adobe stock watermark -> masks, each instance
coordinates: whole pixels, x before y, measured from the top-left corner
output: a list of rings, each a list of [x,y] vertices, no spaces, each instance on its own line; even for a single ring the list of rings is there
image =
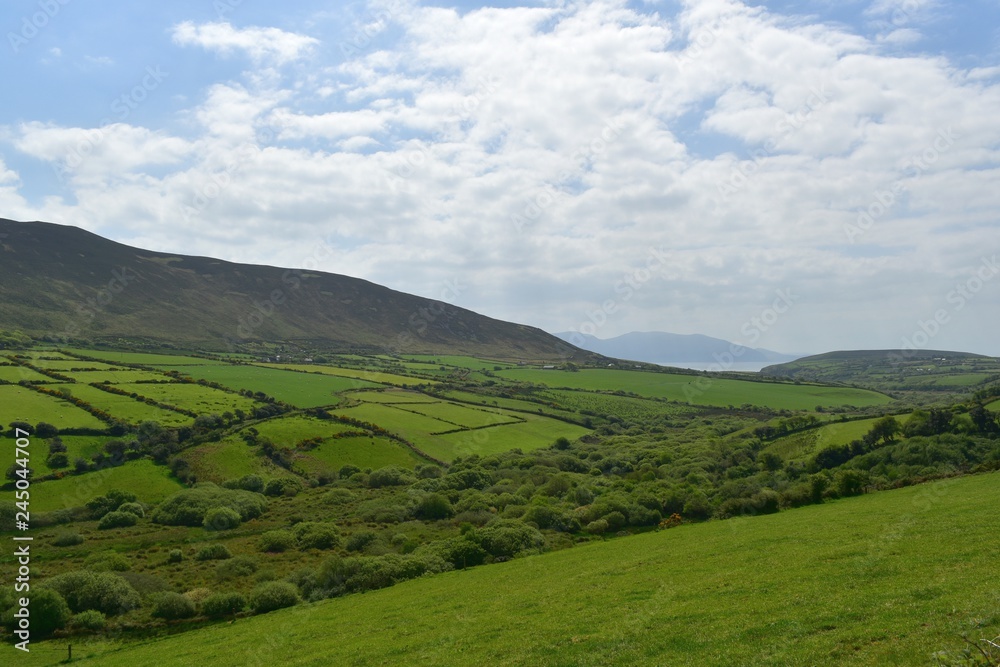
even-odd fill
[[[790,288],[779,288],[774,291],[775,297],[770,306],[765,308],[757,315],[744,322],[739,331],[748,344],[731,343],[729,349],[722,353],[715,352],[712,356],[716,361],[706,369],[715,373],[730,371],[745,353],[750,349],[750,345],[757,343],[764,334],[775,326],[783,316],[789,312],[800,299]],[[714,378],[702,375],[696,380],[684,386],[682,391],[687,401],[692,402],[710,389],[714,382]]]
[[[115,300],[116,296],[122,293],[130,283],[141,277],[138,273],[126,267],[112,270],[110,279],[105,286],[99,289],[96,296],[75,304],[76,316],[56,339],[64,344],[68,344],[70,340],[80,335],[84,328],[92,324],[105,309]]]
[[[968,279],[955,285],[944,297],[951,308],[938,308],[928,319],[918,319],[914,331],[908,336],[902,336],[900,352],[893,352],[888,355],[889,361],[894,365],[913,358],[919,350],[926,349],[929,344],[952,320],[953,315],[963,310],[984,288],[986,284],[1000,274],[1000,265],[995,254],[989,258],[983,257]]]
[[[585,313],[587,319],[570,328],[571,335],[569,343],[581,348],[585,344],[584,335],[593,336],[608,323],[609,319],[618,312],[621,304],[628,302],[654,278],[658,273],[662,275],[662,270],[668,262],[667,249],[661,248],[650,248],[644,265],[626,272],[611,286],[617,296],[603,301],[595,309],[588,309]]]
[[[19,54],[22,48],[28,45],[42,30],[48,26],[55,17],[59,15],[63,7],[69,4],[71,0],[40,0],[37,4],[38,10],[21,18],[20,28],[17,32],[8,31],[7,36],[8,42],[14,54]]]
[[[201,214],[233,184],[236,175],[259,158],[263,151],[262,146],[267,147],[278,135],[278,130],[270,125],[257,131],[256,142],[246,141],[235,148],[232,158],[226,162],[223,168],[208,175],[196,189],[194,194],[187,204],[181,206],[181,211],[186,221],[190,221]]]
[[[741,191],[768,161],[777,153],[779,140],[789,136],[805,127],[815,112],[830,101],[830,93],[822,83],[819,87],[810,87],[810,94],[797,109],[775,124],[776,136],[770,138],[763,147],[751,151],[749,158],[741,161],[730,171],[729,177],[717,183],[718,196],[714,201],[715,209],[719,209],[732,196]]]
[[[594,136],[579,145],[570,157],[574,168],[562,170],[557,177],[557,182],[566,183],[585,170],[587,166],[606,153],[609,147],[619,138],[627,126],[619,120],[608,119]],[[549,184],[545,184],[524,197],[525,205],[521,211],[510,215],[510,221],[518,234],[522,234],[525,228],[535,224],[549,208],[567,196]]]
[[[849,242],[853,244],[874,226],[877,221],[885,216],[901,198],[908,188],[900,179],[885,188],[876,189],[873,199],[868,206],[857,210],[857,216],[854,224],[844,224],[844,231]],[[931,169],[945,152],[950,150],[960,136],[955,133],[952,127],[937,131],[935,138],[927,148],[904,161],[902,165],[906,177],[917,178]]]
[[[140,81],[128,91],[115,98],[110,105],[110,110],[113,116],[102,119],[97,128],[86,131],[81,139],[70,148],[63,160],[54,167],[58,177],[65,183],[72,170],[78,169],[91,154],[106,140],[108,128],[113,125],[124,121],[149,98],[150,94],[158,88],[169,75],[158,66],[147,66]]]
[[[370,48],[373,39],[385,30],[392,21],[404,8],[403,2],[390,2],[387,6],[375,8],[370,7],[368,3],[364,3],[366,11],[358,17],[351,25],[353,31],[338,43],[339,49],[345,58],[353,58]]]

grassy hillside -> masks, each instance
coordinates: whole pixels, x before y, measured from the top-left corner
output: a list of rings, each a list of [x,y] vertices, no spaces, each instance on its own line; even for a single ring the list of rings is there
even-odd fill
[[[702,405],[721,406],[738,406],[746,403],[779,409],[813,409],[816,405],[829,406],[850,405],[860,407],[885,404],[891,401],[890,397],[871,391],[839,387],[746,381],[696,375],[602,369],[588,369],[572,372],[555,369],[513,369],[496,372],[498,376],[512,380],[542,384],[551,387],[611,391],[620,390],[633,392],[642,396],[661,398]]]
[[[332,665],[418,664],[425,665],[859,665],[928,665],[935,651],[960,648],[960,634],[992,638],[1000,632],[1000,600],[993,585],[1000,534],[988,517],[1000,501],[1000,478],[994,473],[935,483],[834,502],[775,515],[707,523],[609,541],[491,566],[427,577],[368,594],[320,602],[136,645],[105,641],[73,645],[80,665],[141,667],[147,665]],[[4,660],[24,666],[54,665],[64,657],[64,642],[50,642],[23,656],[3,647]]]
[[[210,258],[166,254],[134,248],[107,240],[78,228],[39,222],[29,223],[0,219],[0,254],[0,321],[2,328],[59,341],[88,340],[120,343],[124,341],[156,347],[197,346],[219,350],[262,342],[320,349],[391,351],[397,353],[463,353],[522,359],[587,358],[591,356],[536,328],[492,319],[444,302],[401,293],[360,279],[323,272],[230,263]]]
[[[931,402],[946,403],[971,394],[978,389],[1000,380],[1000,359],[967,353],[933,350],[873,350],[834,352],[812,356],[763,368],[761,374],[789,378],[802,381],[849,384],[873,388],[913,402]]]

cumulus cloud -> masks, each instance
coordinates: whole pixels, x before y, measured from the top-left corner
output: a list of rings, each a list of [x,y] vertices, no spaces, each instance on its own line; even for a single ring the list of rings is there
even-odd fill
[[[636,329],[703,333],[739,341],[745,324],[773,302],[779,289],[795,294],[795,306],[751,344],[802,352],[851,347],[892,347],[947,303],[947,292],[995,252],[1000,169],[1000,86],[994,67],[965,71],[942,57],[886,54],[885,40],[905,48],[909,25],[870,40],[841,26],[791,19],[731,0],[689,1],[677,15],[610,2],[470,10],[410,6],[379,19],[399,34],[387,43],[366,42],[345,61],[340,55],[288,80],[251,74],[210,85],[182,116],[193,130],[186,134],[119,125],[72,174],[73,205],[51,201],[41,215],[98,229],[117,224],[134,244],[237,260],[317,268],[364,278],[427,296],[438,296],[447,280],[463,284],[459,305],[555,331],[587,327],[603,338]],[[265,67],[324,52],[316,39],[275,29],[185,23],[174,27],[174,41],[222,53],[244,52]],[[1000,303],[1000,278],[944,330],[934,345],[1000,353],[988,330],[967,325]],[[89,130],[28,122],[17,129],[17,149],[57,164]],[[911,6],[902,1],[873,4],[869,15],[883,17]],[[920,2],[915,17],[934,6]]]
[[[315,38],[285,31],[275,28],[250,27],[242,29],[235,28],[227,22],[218,22],[199,24],[189,21],[174,25],[171,32],[173,40],[176,44],[184,46],[199,46],[207,50],[217,52],[224,56],[239,52],[245,53],[257,63],[274,63],[280,65],[299,59],[308,53],[319,42]]]

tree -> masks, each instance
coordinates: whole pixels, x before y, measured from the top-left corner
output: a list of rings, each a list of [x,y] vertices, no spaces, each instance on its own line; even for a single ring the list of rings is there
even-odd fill
[[[895,441],[895,436],[903,430],[897,420],[891,416],[886,416],[876,422],[869,431],[867,435],[869,436],[873,445],[877,444],[880,440],[884,444],[890,444]]]
[[[55,426],[45,422],[39,422],[35,427],[33,435],[38,438],[47,439],[52,438],[57,436],[59,432]]]
[[[153,606],[151,613],[152,617],[162,618],[166,620],[175,620],[189,618],[196,614],[196,609],[194,603],[187,597],[181,594],[174,592],[165,592],[160,594],[154,599]]]
[[[51,589],[39,588],[31,591],[28,607],[31,621],[31,629],[33,636],[36,632],[41,636],[49,636],[56,630],[66,626],[72,615],[71,611],[67,603],[59,593]]]
[[[418,505],[416,512],[417,518],[428,520],[437,520],[449,518],[454,515],[454,511],[450,502],[447,497],[437,493],[431,493],[424,497]]]
[[[254,613],[259,614],[295,605],[298,601],[298,594],[295,586],[289,582],[279,581],[270,581],[262,584],[255,588],[250,596],[249,604]]]

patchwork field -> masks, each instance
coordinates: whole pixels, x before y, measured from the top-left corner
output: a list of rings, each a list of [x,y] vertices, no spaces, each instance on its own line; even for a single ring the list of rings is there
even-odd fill
[[[319,365],[293,364],[254,364],[263,368],[283,369],[313,374],[319,374],[344,378],[352,378],[356,381],[348,388],[362,388],[375,386],[371,383],[402,386],[412,386],[433,383],[433,381],[385,372],[353,369]]]
[[[181,413],[163,409],[126,396],[109,393],[88,385],[78,384],[63,384],[61,385],[46,385],[49,389],[60,390],[69,390],[73,396],[82,400],[101,410],[113,415],[120,420],[135,424],[145,421],[155,421],[165,426],[174,426],[190,423],[192,418]],[[98,422],[101,428],[105,427],[104,423]]]
[[[23,380],[30,381],[52,382],[52,379],[33,370],[19,365],[0,365],[0,381],[11,383],[17,383]]]
[[[146,502],[158,502],[183,486],[171,476],[169,468],[156,465],[150,460],[139,460],[78,476],[69,476],[59,479],[32,483],[31,489],[31,508],[35,513],[85,505],[88,500],[105,494],[112,489],[119,489],[136,494]],[[0,491],[0,501],[10,501],[14,499],[14,491]]]
[[[85,350],[68,348],[67,352],[90,358],[100,359],[113,364],[117,363],[124,364],[140,364],[152,366],[165,365],[206,365],[223,364],[224,362],[204,358],[179,355],[158,354],[131,352]]]
[[[649,397],[662,398],[689,403],[724,407],[750,404],[780,409],[811,409],[818,405],[862,407],[890,403],[891,397],[872,391],[849,388],[803,384],[799,385],[724,379],[700,376],[604,369],[586,369],[574,372],[558,370],[524,369],[503,370],[496,374],[508,379],[554,387],[598,391],[626,391]]]
[[[262,392],[279,400],[298,407],[305,408],[335,405],[341,401],[338,394],[347,390],[380,386],[374,383],[339,376],[302,373],[255,365],[214,364],[199,366],[163,366],[162,370],[175,370],[190,377],[215,382],[235,390],[246,389]]]
[[[133,392],[161,403],[181,407],[199,414],[221,414],[228,411],[242,410],[250,413],[258,403],[241,395],[195,384],[177,383],[169,384],[141,384],[119,385],[120,389]]]
[[[834,423],[779,438],[767,446],[763,451],[777,454],[787,461],[808,459],[824,448],[834,445],[844,445],[862,438],[871,428],[879,418]]]
[[[24,421],[33,425],[44,421],[59,428],[81,428],[102,429],[106,428],[106,424],[84,410],[63,399],[45,395],[17,385],[0,385],[0,421],[4,426],[13,421]],[[58,385],[59,388],[67,385]]]

